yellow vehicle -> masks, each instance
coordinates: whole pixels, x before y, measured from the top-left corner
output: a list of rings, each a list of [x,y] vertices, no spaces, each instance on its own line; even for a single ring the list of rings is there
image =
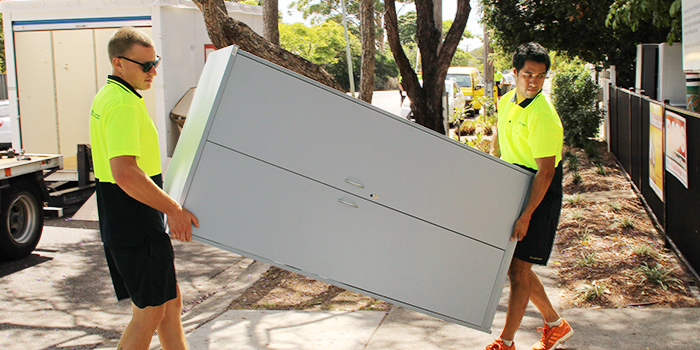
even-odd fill
[[[478,102],[484,97],[484,91],[485,91],[480,73],[478,69],[474,67],[449,67],[446,78],[447,79],[455,80],[460,86],[467,102],[467,105],[471,105],[474,110],[478,113],[482,106],[482,102]],[[494,84],[494,93],[497,93],[497,89]]]

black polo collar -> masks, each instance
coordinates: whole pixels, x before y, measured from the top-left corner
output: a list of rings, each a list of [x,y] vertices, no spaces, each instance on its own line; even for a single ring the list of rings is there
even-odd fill
[[[519,105],[521,108],[525,108],[535,99],[542,94],[542,90],[541,90],[532,98],[528,98],[522,101]],[[517,92],[513,95],[513,99],[510,101],[517,104]]]
[[[108,79],[107,83],[109,84],[110,82],[109,80],[112,80],[118,83],[117,85],[123,88],[127,88],[128,90],[129,91],[133,93],[140,98],[142,98],[142,97],[131,85],[121,78],[117,76],[113,75],[108,75]]]

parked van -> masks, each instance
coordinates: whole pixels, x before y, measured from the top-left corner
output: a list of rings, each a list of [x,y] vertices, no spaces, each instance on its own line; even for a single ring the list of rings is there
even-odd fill
[[[446,79],[450,79],[456,81],[461,87],[468,105],[472,106],[474,110],[478,113],[482,106],[482,103],[478,100],[484,97],[484,88],[481,75],[478,69],[474,67],[450,67],[447,72]],[[494,85],[494,91],[498,90]]]

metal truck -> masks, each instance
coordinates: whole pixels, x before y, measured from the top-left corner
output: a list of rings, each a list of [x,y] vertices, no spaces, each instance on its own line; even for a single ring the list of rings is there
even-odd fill
[[[26,257],[35,249],[41,237],[44,221],[44,203],[48,201],[50,196],[44,181],[45,177],[62,168],[64,158],[60,155],[17,154],[12,149],[0,152],[0,260],[14,260]]]

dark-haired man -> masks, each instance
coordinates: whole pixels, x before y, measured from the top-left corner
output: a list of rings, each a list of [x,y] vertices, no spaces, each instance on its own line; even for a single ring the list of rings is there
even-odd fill
[[[113,70],[105,85],[94,98],[91,111],[90,133],[95,174],[100,230],[106,257],[116,295],[119,300],[131,298],[133,315],[119,342],[118,349],[147,350],[156,329],[163,349],[188,349],[181,322],[182,300],[175,273],[173,249],[163,221],[163,213],[167,214],[167,222],[172,238],[187,242],[191,240],[191,225],[199,226],[197,218],[162,191],[161,163],[157,131],[137,90],[148,90],[153,83],[160,60],[151,38],[141,31],[130,27],[120,28],[109,40],[108,51]]]
[[[546,265],[550,255],[556,233],[562,200],[562,164],[563,130],[561,121],[553,105],[541,92],[550,64],[550,59],[546,50],[538,43],[528,43],[520,46],[513,55],[513,65],[516,78],[516,88],[502,97],[498,106],[499,114],[496,133],[493,138],[491,152],[495,156],[535,173],[531,186],[529,198],[522,213],[515,223],[511,240],[519,240],[508,273],[510,281],[510,293],[505,325],[500,337],[485,348],[489,350],[515,350],[514,337],[530,300],[543,315],[542,340],[533,346],[533,350],[552,350],[571,337],[575,333],[566,320],[562,319],[553,307],[538,276],[531,269],[533,264]]]

